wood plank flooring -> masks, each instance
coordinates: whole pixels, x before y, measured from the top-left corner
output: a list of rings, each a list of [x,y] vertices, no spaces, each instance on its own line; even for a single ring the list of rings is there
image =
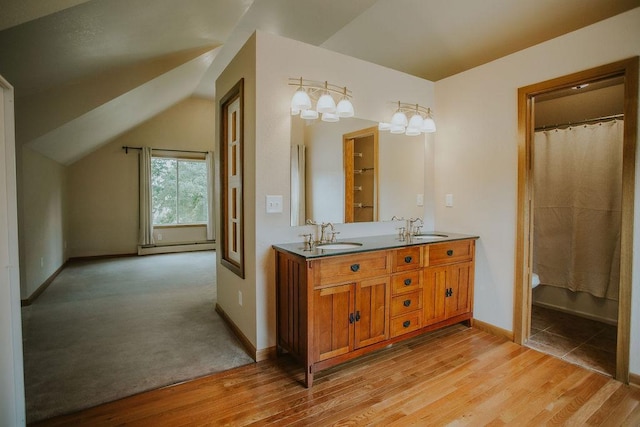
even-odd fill
[[[503,426],[575,425],[640,426],[640,389],[629,387],[607,377],[473,328],[454,326],[401,343],[317,374],[312,389],[302,387],[304,371],[287,357],[245,366],[226,372],[130,397],[73,414],[48,420],[38,424],[44,426],[100,426],[129,425],[133,426],[248,425],[299,425],[324,426],[386,425],[397,426],[480,425]]]

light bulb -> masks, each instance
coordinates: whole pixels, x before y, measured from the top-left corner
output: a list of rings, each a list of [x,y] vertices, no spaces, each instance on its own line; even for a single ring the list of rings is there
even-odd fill
[[[319,98],[317,103],[316,110],[320,113],[336,113],[336,105],[334,100],[330,94],[326,93]]]
[[[306,109],[301,111],[300,116],[303,119],[317,119],[319,115],[317,111],[309,109]]]
[[[391,123],[393,125],[405,127],[408,125],[408,121],[406,115],[402,112],[398,111],[392,116]]]
[[[352,117],[354,116],[354,109],[352,103],[346,98],[342,98],[337,105],[336,110],[338,116],[343,118]]]
[[[329,113],[325,112],[326,113],[322,113],[322,117],[321,120],[325,122],[335,122],[339,121],[339,117],[337,114],[333,113]]]
[[[297,110],[298,111],[307,110],[305,109],[310,109],[312,105],[311,100],[309,96],[303,88],[299,88],[294,94],[291,101],[291,108],[292,112]]]

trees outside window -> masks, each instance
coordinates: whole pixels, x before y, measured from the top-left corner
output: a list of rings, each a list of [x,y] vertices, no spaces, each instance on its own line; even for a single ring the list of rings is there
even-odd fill
[[[165,158],[156,157],[152,159],[152,185],[153,225],[199,224],[207,222],[207,172],[205,162],[200,160],[192,160]]]

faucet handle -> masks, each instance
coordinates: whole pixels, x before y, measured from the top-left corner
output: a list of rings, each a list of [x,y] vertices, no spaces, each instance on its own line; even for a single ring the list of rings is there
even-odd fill
[[[415,232],[414,235],[419,235],[421,232],[422,226],[416,226]]]
[[[303,234],[299,236],[304,237],[304,242],[306,246],[306,249],[311,250],[313,247],[314,242],[313,241],[313,234],[309,233],[310,234]]]
[[[398,236],[400,240],[400,241],[404,241],[406,229],[405,227],[400,227],[396,229],[399,231],[399,235]]]
[[[335,242],[336,240],[336,235],[341,233],[338,231],[332,231],[331,234],[332,232],[331,238],[331,242]]]

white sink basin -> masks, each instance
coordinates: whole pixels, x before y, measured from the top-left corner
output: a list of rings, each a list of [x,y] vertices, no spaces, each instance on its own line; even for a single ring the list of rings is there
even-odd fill
[[[334,243],[328,243],[320,244],[316,245],[317,248],[322,249],[338,250],[343,249],[351,249],[356,248],[362,246],[362,244],[361,243],[349,242],[338,242]]]
[[[417,239],[429,239],[433,240],[446,238],[449,236],[442,234],[436,234],[432,233],[430,234],[424,234],[414,235],[413,237]]]

